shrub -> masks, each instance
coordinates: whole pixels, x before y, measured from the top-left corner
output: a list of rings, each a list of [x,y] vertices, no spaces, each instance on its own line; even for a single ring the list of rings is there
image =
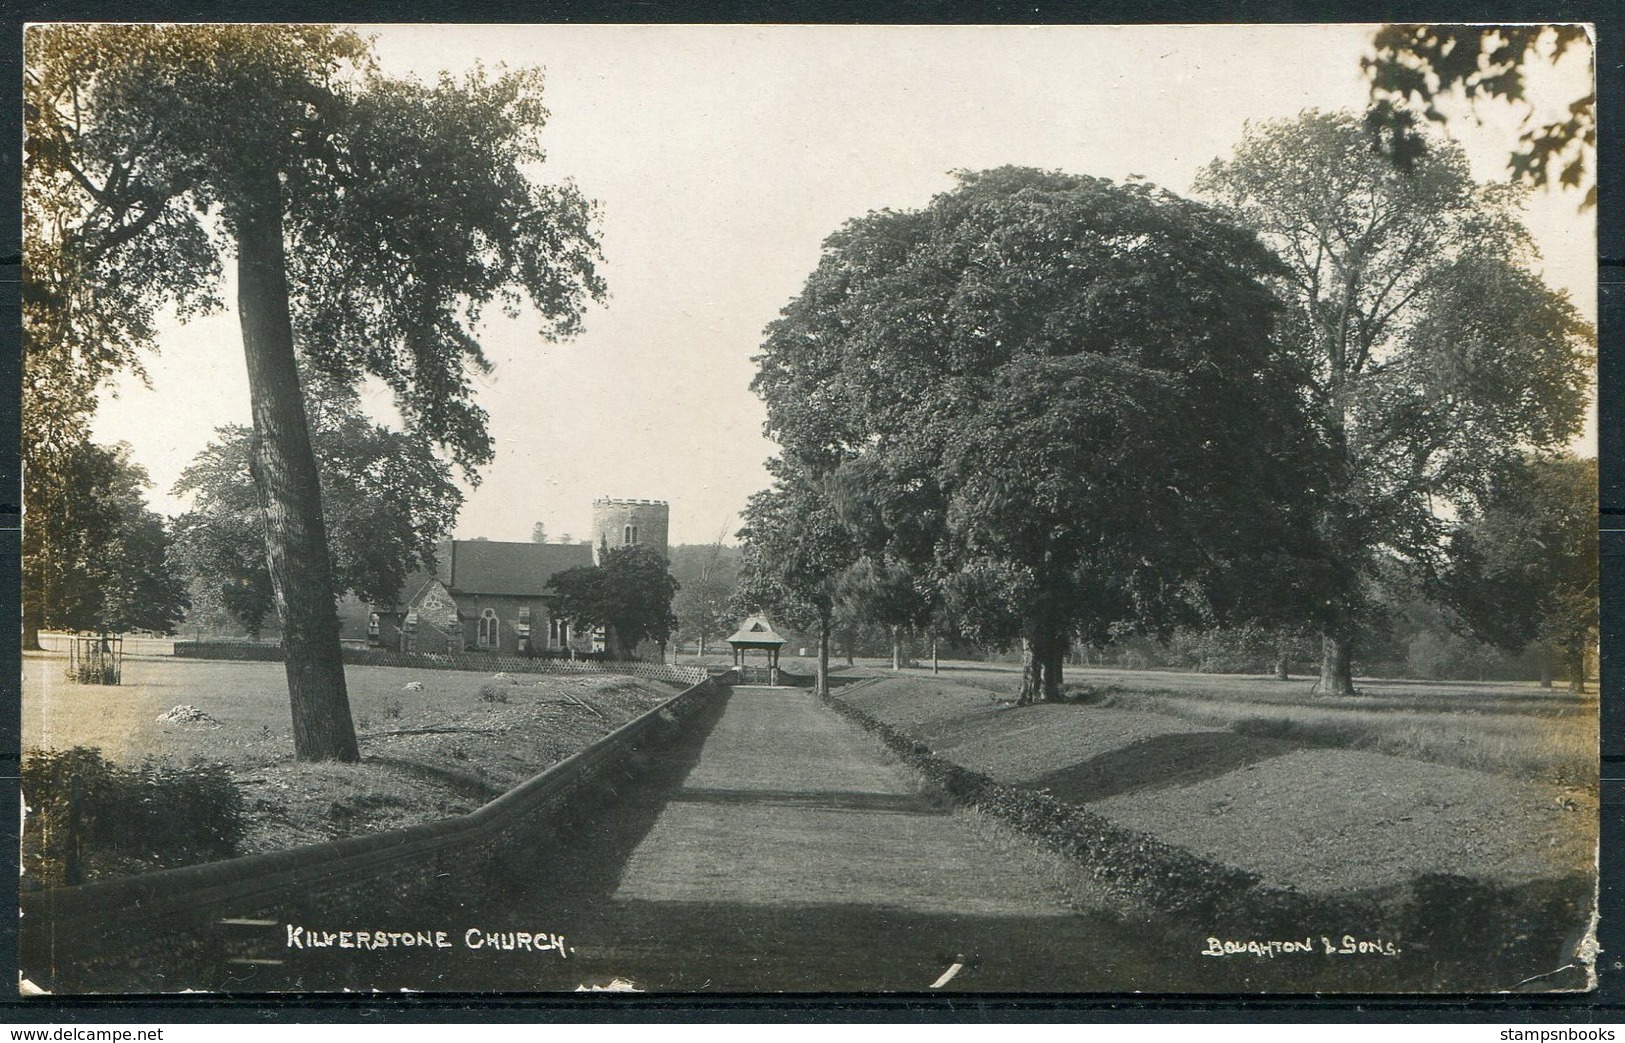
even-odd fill
[[[120,680],[118,666],[111,658],[103,657],[81,662],[69,668],[68,675],[71,680],[77,683],[91,685],[118,685]]]
[[[84,862],[107,864],[135,860],[152,869],[231,857],[244,830],[242,797],[224,764],[177,765],[152,759],[130,768],[106,762],[98,750],[78,747],[67,750],[30,751],[22,766],[22,789],[30,810],[22,843],[25,873],[42,884],[78,883]]]
[[[402,717],[404,710],[402,703],[397,699],[392,699],[382,705],[380,712],[383,718],[390,720],[397,720]]]
[[[513,686],[507,682],[487,682],[482,684],[479,690],[480,699],[485,702],[492,703],[507,703],[509,699],[509,689]]]

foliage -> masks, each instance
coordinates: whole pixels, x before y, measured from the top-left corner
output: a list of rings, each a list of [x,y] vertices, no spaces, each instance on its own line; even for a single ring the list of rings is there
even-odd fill
[[[670,607],[678,589],[663,555],[651,548],[635,544],[611,549],[607,544],[601,549],[599,565],[576,567],[554,575],[546,587],[555,597],[552,610],[557,617],[567,619],[576,631],[608,627],[616,658],[629,658],[637,645],[647,639],[664,645],[676,623]]]
[[[49,455],[49,464],[30,475],[30,512],[24,533],[22,562],[25,620],[32,633],[43,627],[111,633],[137,629],[171,633],[187,607],[186,589],[174,566],[170,536],[161,517],[147,509],[143,490],[149,483],[145,471],[130,460],[128,445],[108,447],[82,443]]]
[[[1262,280],[1279,267],[1257,240],[1208,209],[1149,186],[1015,168],[959,174],[960,186],[917,212],[880,211],[850,222],[826,241],[822,261],[767,335],[754,386],[768,405],[768,432],[798,464],[822,476],[844,522],[868,554],[903,564],[936,585],[930,599],[968,637],[999,646],[1021,639],[1045,662],[1054,692],[1069,633],[1100,640],[1114,621],[1162,628],[1186,614],[1230,612],[1268,603],[1238,577],[1268,577],[1268,570],[1232,567],[1261,547],[1292,546],[1308,528],[1293,504],[1307,484],[1307,440],[1297,401],[1298,367],[1271,339],[1277,307]]]
[[[1529,459],[1508,471],[1479,508],[1462,519],[1451,534],[1448,566],[1439,580],[1439,593],[1472,634],[1505,650],[1516,651],[1535,641],[1561,648],[1569,665],[1571,686],[1583,684],[1586,652],[1594,645],[1598,630],[1597,460],[1565,457]]]
[[[1362,59],[1362,68],[1371,82],[1372,109],[1367,114],[1367,127],[1402,169],[1409,170],[1427,150],[1426,138],[1419,130],[1413,106],[1421,106],[1425,119],[1441,125],[1449,120],[1439,101],[1455,94],[1473,108],[1484,102],[1502,102],[1526,107],[1518,148],[1509,155],[1508,167],[1515,181],[1534,186],[1556,182],[1574,190],[1591,180],[1581,207],[1595,207],[1596,94],[1592,90],[1569,103],[1562,119],[1539,122],[1527,96],[1525,70],[1537,60],[1555,63],[1573,48],[1591,46],[1587,30],[1581,25],[1403,25],[1386,25],[1374,36],[1374,56]]]
[[[1328,638],[1327,685],[1347,691],[1352,632],[1381,612],[1366,593],[1389,555],[1422,570],[1438,559],[1443,527],[1437,505],[1470,503],[1524,447],[1561,445],[1579,430],[1590,372],[1592,334],[1565,294],[1550,290],[1529,268],[1535,254],[1510,189],[1474,185],[1459,148],[1436,142],[1404,174],[1371,150],[1357,116],[1309,111],[1294,119],[1250,125],[1232,159],[1207,166],[1196,184],[1264,238],[1286,266],[1278,287],[1290,307],[1288,331],[1307,364],[1309,402],[1330,458],[1318,525],[1326,555],[1315,616]]]
[[[75,321],[118,323],[119,337],[101,337],[107,366],[130,365],[151,342],[153,315],[167,301],[187,315],[217,307],[222,235],[233,231],[243,199],[266,168],[280,171],[286,185],[291,305],[302,352],[319,371],[349,379],[370,371],[391,386],[412,429],[447,448],[465,468],[489,461],[490,444],[468,371],[490,368],[471,330],[492,302],[516,313],[523,290],[546,337],[577,333],[584,304],[603,295],[590,223],[595,211],[572,185],[538,186],[524,171],[545,158],[538,136],[546,118],[538,69],[512,71],[493,78],[482,70],[430,84],[387,78],[374,66],[366,39],[352,31],[319,25],[58,25],[30,27],[25,88],[26,196],[44,247],[53,240],[66,258],[60,278],[36,289],[68,299]]]
[[[775,484],[751,496],[743,513],[744,524],[738,534],[744,547],[738,592],[740,614],[764,610],[791,627],[817,635],[819,649],[817,687],[820,693],[828,693],[828,659],[842,574],[856,560],[856,548],[838,513],[822,480],[787,457],[768,462]]]
[[[515,317],[527,298],[546,338],[574,334],[588,301],[603,298],[591,205],[571,186],[540,187],[528,173],[545,158],[538,137],[545,119],[539,70],[440,78],[434,85],[386,77],[375,67],[367,40],[352,30],[312,25],[32,25],[26,35],[24,207],[31,231],[46,240],[25,259],[24,294],[31,302],[29,346],[82,389],[152,346],[153,318],[165,306],[185,317],[220,306],[221,257],[236,251],[237,301],[254,410],[253,465],[262,505],[268,565],[282,619],[296,752],[304,760],[359,758],[342,673],[317,470],[310,446],[294,343],[310,371],[350,387],[368,372],[390,387],[410,434],[442,447],[469,475],[493,456],[484,413],[473,401],[474,375],[491,367],[474,335],[485,309],[494,304]],[[111,338],[93,346],[97,325]]]
[[[433,568],[436,545],[449,535],[463,498],[447,466],[422,439],[372,423],[361,413],[354,394],[331,387],[311,403],[312,441],[321,476],[322,502],[336,594],[352,593],[367,602],[392,603],[410,572]],[[256,637],[274,609],[257,491],[251,473],[251,430],[230,425],[181,473],[174,492],[193,495],[193,509],[176,521],[178,547],[197,586]]]
[[[542,544],[549,542],[546,527],[543,522],[539,521],[533,524],[531,535],[531,542]]]
[[[726,546],[719,540],[714,543],[696,546],[675,546],[670,549],[671,572],[679,587],[673,606],[679,640],[695,640],[703,649],[709,640],[727,635],[736,621],[734,601],[738,580],[740,555],[737,549]]]
[[[68,750],[30,750],[23,760],[21,786],[28,810],[22,839],[25,875],[47,885],[79,882],[69,878],[83,858],[104,863],[123,858],[159,861],[164,867],[231,857],[245,827],[242,797],[224,764],[198,764],[182,767],[150,759],[130,768],[106,761],[98,750],[76,747]]]

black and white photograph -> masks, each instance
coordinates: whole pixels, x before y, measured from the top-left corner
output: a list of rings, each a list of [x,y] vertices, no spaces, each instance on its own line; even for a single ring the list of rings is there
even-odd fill
[[[1588,24],[1018,25],[54,23],[25,28],[23,86],[20,992],[25,996],[326,993],[635,994],[1560,994],[1596,988],[1599,778],[1596,36]]]

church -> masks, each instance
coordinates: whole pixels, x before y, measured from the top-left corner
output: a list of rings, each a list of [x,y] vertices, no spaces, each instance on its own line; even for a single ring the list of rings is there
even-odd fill
[[[669,506],[665,501],[601,498],[593,502],[593,540],[574,543],[501,542],[484,540],[447,540],[437,547],[436,568],[408,576],[396,605],[372,605],[366,619],[366,644],[407,652],[435,653],[481,651],[507,655],[572,657],[603,650],[602,634],[573,632],[568,623],[554,616],[547,584],[555,574],[594,563],[599,547],[642,545],[668,555]],[[346,639],[359,638],[346,626]]]

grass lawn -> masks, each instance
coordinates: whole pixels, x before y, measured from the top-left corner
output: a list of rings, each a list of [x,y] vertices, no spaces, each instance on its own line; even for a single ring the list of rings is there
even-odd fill
[[[1538,879],[1585,877],[1594,871],[1597,818],[1596,699],[1524,685],[1372,682],[1354,699],[1311,699],[1307,686],[1249,677],[1075,669],[1066,703],[1014,706],[1010,672],[991,664],[965,664],[933,678],[928,671],[868,670],[877,680],[837,695],[920,740],[941,757],[1009,784],[1049,792],[1131,828],[1222,863],[1260,874],[1269,885],[1322,894],[1392,887],[1427,874],[1457,874],[1505,886]]]
[[[1119,710],[1149,713],[1265,739],[1281,739],[1298,744],[1367,750],[1593,791],[1597,787],[1598,701],[1595,692],[1578,695],[1529,683],[1360,679],[1358,697],[1331,698],[1315,695],[1313,678],[1280,682],[1271,677],[1071,667],[1065,692],[1069,700]],[[967,689],[950,700],[956,706],[965,699],[983,706],[1012,702],[1019,687],[1019,667],[1014,664],[951,662],[933,677],[929,669],[905,669],[900,676],[934,680]],[[921,725],[938,715],[959,716],[936,699],[911,708]],[[892,677],[888,664],[861,660],[855,672]],[[786,660],[786,669],[801,670],[800,661]]]
[[[136,765],[149,758],[179,765],[200,762],[226,765],[244,798],[247,825],[238,853],[273,850],[466,813],[676,694],[676,687],[621,675],[519,675],[499,681],[490,690],[506,701],[487,701],[481,690],[493,685],[492,674],[349,665],[344,670],[362,753],[359,765],[295,763],[283,664],[126,657],[119,687],[71,684],[65,677],[66,656],[30,653],[24,657],[22,720],[24,750],[93,747],[117,765]],[[147,870],[173,863],[161,852],[90,852],[86,878]],[[158,715],[182,705],[195,707],[208,717],[197,723],[161,723]]]

